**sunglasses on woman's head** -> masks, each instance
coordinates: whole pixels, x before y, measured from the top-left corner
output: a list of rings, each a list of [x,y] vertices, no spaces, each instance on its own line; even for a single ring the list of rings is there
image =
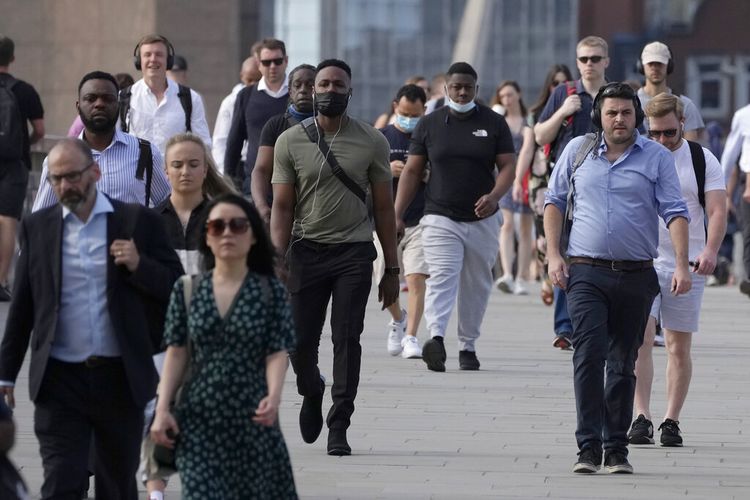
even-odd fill
[[[220,219],[213,219],[206,222],[207,233],[214,237],[223,235],[227,227],[228,227],[231,233],[235,235],[243,234],[247,232],[250,226],[249,220],[246,218],[236,217],[228,220]]]

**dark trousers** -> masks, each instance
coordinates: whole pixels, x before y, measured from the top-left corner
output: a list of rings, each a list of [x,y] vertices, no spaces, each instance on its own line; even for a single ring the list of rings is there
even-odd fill
[[[291,304],[296,330],[297,346],[289,356],[296,375],[299,395],[314,396],[321,394],[320,372],[318,366],[318,351],[328,303],[332,299],[331,323],[333,350],[333,382],[331,390],[333,405],[328,414],[327,427],[345,429],[349,427],[360,376],[361,353],[360,336],[363,330],[365,310],[372,282],[372,263],[377,255],[372,242],[329,245],[302,240],[293,244],[290,251],[288,288],[291,295]]]
[[[743,236],[743,259],[745,279],[750,279],[750,203],[749,203],[743,199],[740,204],[742,236]]]
[[[632,417],[636,379],[634,373],[637,352],[643,341],[644,331],[652,303],[659,290],[657,275],[653,269],[630,272],[615,271],[583,264],[572,264],[570,268],[570,275],[567,290],[568,307],[573,325],[573,346],[574,385],[577,414],[576,438],[579,449],[590,447],[597,451],[619,451],[627,454],[627,433]]]
[[[83,363],[66,363],[50,358],[35,405],[34,428],[39,441],[44,471],[42,499],[80,500],[81,486],[88,481],[89,447],[93,431],[96,461],[95,466],[96,499],[137,499],[136,475],[143,429],[143,408],[136,406],[133,401],[122,363],[115,362],[88,369]]]

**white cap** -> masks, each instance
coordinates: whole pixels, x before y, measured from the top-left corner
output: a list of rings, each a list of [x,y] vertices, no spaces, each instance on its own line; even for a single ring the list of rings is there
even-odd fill
[[[660,42],[653,42],[646,45],[643,50],[641,56],[641,61],[643,65],[653,62],[657,62],[665,65],[669,63],[671,56],[668,46]]]

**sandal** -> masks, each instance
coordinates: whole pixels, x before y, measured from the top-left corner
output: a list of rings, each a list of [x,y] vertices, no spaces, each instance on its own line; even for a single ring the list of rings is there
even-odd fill
[[[554,301],[554,293],[551,282],[547,278],[542,281],[541,291],[540,293],[542,302],[547,306],[551,306]]]

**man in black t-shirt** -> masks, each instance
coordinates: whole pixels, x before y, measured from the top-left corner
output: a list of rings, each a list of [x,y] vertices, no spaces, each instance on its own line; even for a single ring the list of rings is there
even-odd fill
[[[291,102],[286,111],[269,119],[264,126],[261,132],[259,145],[254,167],[251,174],[251,195],[254,203],[266,225],[270,224],[272,190],[271,181],[273,170],[274,148],[277,139],[286,130],[292,126],[313,115],[313,108],[312,95],[315,77],[315,67],[308,64],[303,64],[294,68],[289,75],[289,97]]]
[[[430,276],[427,282],[424,312],[431,338],[423,345],[423,359],[431,371],[445,371],[446,354],[443,339],[454,304],[458,297],[458,321],[459,367],[463,370],[477,370],[479,366],[475,346],[492,287],[492,268],[498,252],[498,236],[502,218],[498,208],[498,201],[511,185],[514,178],[515,153],[511,134],[504,118],[487,107],[475,103],[477,74],[468,63],[458,62],[449,67],[446,83],[446,105],[421,119],[413,133],[407,162],[400,179],[395,208],[400,235],[404,230],[404,215],[417,190],[428,159],[431,165],[431,172],[425,193],[425,214],[420,223],[423,227],[422,242]]]
[[[0,159],[0,302],[9,301],[8,272],[15,246],[17,222],[21,218],[31,164],[30,157],[30,145],[41,139],[44,135],[43,108],[38,94],[34,88],[24,81],[13,78],[9,73],[9,66],[14,60],[14,43],[10,38],[0,35],[0,84],[10,89],[11,94],[15,97],[15,102],[20,113],[22,145],[20,159]],[[29,137],[27,123],[31,123],[32,133]]]
[[[419,224],[424,212],[425,201],[424,196],[425,183],[420,183],[415,198],[406,210],[403,218],[405,226],[404,236],[399,240],[397,248],[403,274],[405,278],[409,293],[407,310],[403,310],[398,300],[387,308],[391,316],[388,329],[387,351],[394,356],[401,354],[403,358],[420,358],[422,353],[416,337],[424,306],[425,282],[429,274],[422,246],[422,228]],[[426,94],[422,88],[413,84],[407,84],[400,88],[393,102],[393,109],[397,121],[380,130],[388,141],[390,148],[390,165],[393,176],[393,190],[395,199],[399,180],[405,164],[413,130],[425,112]],[[376,238],[377,257],[374,266],[375,279],[379,280],[384,271],[385,264],[381,249]]]

